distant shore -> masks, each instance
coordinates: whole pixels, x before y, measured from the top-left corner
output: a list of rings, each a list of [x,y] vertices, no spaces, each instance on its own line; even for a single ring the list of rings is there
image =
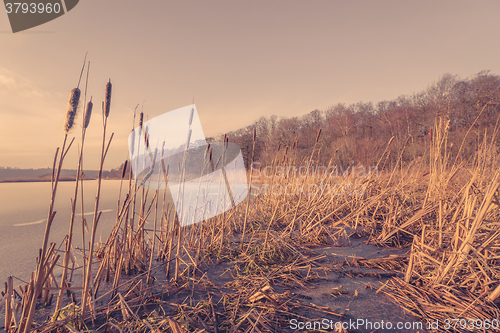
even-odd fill
[[[0,183],[15,183],[34,182],[49,182],[52,180],[49,178],[17,178],[13,179],[0,179]],[[60,177],[59,179],[60,183],[62,181],[64,182],[75,181],[75,178],[69,177]],[[91,180],[95,180],[98,178],[85,178],[84,180],[86,181]],[[119,178],[103,178],[103,180],[110,180],[117,179]]]
[[[32,169],[6,168],[0,166],[0,183],[9,183],[32,182],[50,182],[52,178],[52,168]],[[69,169],[62,169],[60,174],[59,181],[75,181],[77,170]],[[121,166],[120,168],[109,170],[103,170],[102,175],[103,179],[121,179]],[[95,170],[83,170],[84,180],[93,180],[97,179],[99,171]]]

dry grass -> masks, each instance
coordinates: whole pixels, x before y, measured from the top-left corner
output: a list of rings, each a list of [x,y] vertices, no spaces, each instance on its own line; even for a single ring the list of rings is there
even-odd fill
[[[94,250],[94,232],[86,256],[84,285],[79,287],[58,286],[51,269],[59,261],[54,246],[41,252],[41,263],[30,285],[23,289],[21,303],[7,302],[6,329],[12,333],[24,323],[15,314],[29,315],[26,309],[34,308],[40,293],[48,303],[51,293],[67,291],[72,296],[54,316],[55,320],[32,328],[37,332],[81,331],[132,332],[282,332],[290,318],[304,318],[304,309],[339,317],[331,308],[304,302],[289,291],[293,288],[303,288],[322,278],[317,269],[334,270],[321,263],[322,257],[312,254],[311,249],[323,245],[342,245],[348,237],[346,227],[359,237],[367,237],[371,244],[409,249],[408,255],[372,260],[359,259],[349,265],[386,269],[390,280],[379,289],[417,317],[425,321],[461,318],[491,320],[500,316],[496,302],[500,292],[500,246],[498,190],[500,186],[499,157],[494,144],[497,132],[486,135],[473,161],[450,160],[447,143],[448,121],[445,114],[436,119],[426,165],[417,165],[407,168],[398,164],[389,172],[366,173],[362,176],[351,173],[334,177],[317,173],[309,176],[273,174],[269,177],[250,175],[252,195],[248,196],[247,202],[211,219],[186,227],[179,226],[168,191],[147,191],[133,183],[131,172],[123,194],[121,185],[117,207],[116,223],[108,239]],[[294,146],[277,152],[271,170],[291,168],[295,164],[312,166],[322,152],[316,150],[304,161],[294,161]],[[93,231],[99,219],[98,197],[94,214]],[[107,151],[104,127],[101,167]],[[16,298],[9,283],[6,289],[8,301]],[[78,302],[75,291],[82,289],[84,301]],[[382,168],[387,157],[384,153],[377,165]],[[104,125],[110,111],[105,107]],[[48,227],[53,217],[49,211]],[[403,279],[393,272],[403,272]]]

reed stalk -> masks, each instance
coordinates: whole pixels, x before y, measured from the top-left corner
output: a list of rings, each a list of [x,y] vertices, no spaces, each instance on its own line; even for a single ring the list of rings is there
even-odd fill
[[[58,313],[61,308],[62,301],[64,293],[69,286],[66,281],[67,277],[70,254],[72,247],[72,243],[74,223],[76,212],[76,207],[78,192],[78,187],[80,179],[83,183],[83,172],[82,168],[85,137],[86,131],[90,122],[93,105],[92,100],[88,104],[84,116],[82,130],[82,138],[80,152],[78,162],[73,199],[71,202],[71,213],[70,222],[63,262],[63,272],[60,285],[60,289],[54,312]],[[90,62],[89,63],[87,73],[87,77],[85,93],[85,100],[86,96],[88,81],[88,77]],[[83,199],[83,189],[82,191],[82,201]],[[83,207],[82,209],[82,215],[83,213]]]
[[[184,190],[186,170],[186,162],[192,131],[192,122],[194,114],[194,108],[192,108],[188,123],[188,133],[182,161],[181,166],[181,170],[178,195],[176,200],[177,200],[176,210],[181,212],[181,217],[184,222],[185,217],[184,210]],[[182,234],[183,234],[182,221],[178,220],[177,227],[177,242],[176,263],[174,277],[175,281],[179,280],[180,262],[180,256],[182,243],[183,239]]]
[[[27,296],[28,302],[23,309],[23,312],[19,332],[28,333],[31,331],[31,327],[38,297],[41,293],[44,281],[44,276],[43,272],[46,266],[44,266],[47,262],[47,250],[48,240],[53,220],[55,216],[54,206],[55,202],[57,188],[64,159],[70,148],[75,138],[72,139],[67,148],[66,147],[67,138],[68,134],[66,132],[64,139],[55,176],[52,185],[52,191],[47,220],[43,240],[43,244],[38,261],[38,263],[32,287],[29,288]],[[59,149],[57,148],[54,161],[57,160]]]
[[[242,235],[240,247],[242,250],[244,244],[246,231],[249,212],[250,203],[251,199],[251,187],[253,179],[253,172],[251,172],[250,175],[247,198],[247,204],[246,206],[244,219]],[[255,126],[253,130],[252,141],[253,141],[252,146],[252,156],[251,160],[250,165],[252,165],[254,161],[255,146],[256,140],[256,129]],[[279,151],[279,146],[278,149]]]
[[[109,113],[109,102],[108,105],[108,110],[107,114],[103,104],[103,136],[101,154],[97,183],[97,188],[94,211],[91,235],[90,246],[86,268],[84,275],[84,283],[83,287],[81,311],[83,316],[85,316],[89,292],[91,288],[90,283],[92,275],[92,264],[96,230],[101,214],[99,211],[99,205],[103,168],[105,159],[114,134],[112,133],[106,146],[106,130]],[[110,90],[110,81],[106,86],[106,95]],[[108,101],[108,95],[106,98]]]
[[[11,327],[13,316],[13,312],[12,310],[13,306],[12,302],[14,293],[13,282],[13,277],[9,276],[7,284],[7,290],[5,304],[5,321],[4,328],[6,332],[10,333],[11,331]]]
[[[156,191],[155,200],[155,211],[154,220],[153,233],[153,237],[152,246],[150,254],[150,259],[147,278],[146,279],[146,283],[150,283],[151,281],[151,274],[153,262],[155,248],[156,238],[157,223],[158,213],[158,202],[159,190]]]

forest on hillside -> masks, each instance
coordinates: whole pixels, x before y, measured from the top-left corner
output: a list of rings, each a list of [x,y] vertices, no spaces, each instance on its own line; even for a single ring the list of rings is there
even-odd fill
[[[330,163],[345,169],[351,165],[375,166],[386,149],[387,163],[378,168],[392,168],[400,158],[404,166],[419,161],[426,163],[424,156],[432,137],[432,129],[437,115],[443,117],[449,129],[449,135],[441,149],[448,149],[451,158],[459,157],[459,161],[471,161],[486,136],[490,137],[498,123],[500,112],[500,77],[487,71],[482,71],[470,78],[462,79],[450,74],[446,74],[422,92],[401,96],[394,100],[378,102],[375,106],[372,102],[347,105],[338,103],[325,110],[314,110],[301,117],[262,117],[250,125],[227,134],[229,141],[238,144],[242,149],[246,165],[248,170],[252,156],[254,127],[257,133],[253,160],[269,166],[276,158],[287,160],[289,164],[302,165],[315,149],[314,159],[321,165],[326,166]],[[209,139],[215,141],[223,141],[223,135]],[[315,148],[316,138],[321,128],[321,134]]]

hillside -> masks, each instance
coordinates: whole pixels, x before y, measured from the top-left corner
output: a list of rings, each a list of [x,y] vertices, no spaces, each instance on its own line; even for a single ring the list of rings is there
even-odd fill
[[[229,141],[238,144],[242,149],[247,169],[250,165],[253,151],[254,161],[258,161],[263,165],[272,165],[277,156],[296,166],[304,165],[304,159],[308,159],[314,149],[319,165],[326,166],[330,163],[345,169],[352,165],[375,166],[383,154],[388,155],[387,163],[378,167],[389,171],[398,163],[405,165],[424,159],[424,163],[429,163],[425,158],[426,149],[433,140],[433,128],[436,117],[442,116],[449,131],[440,148],[447,151],[450,156],[464,162],[474,158],[485,137],[495,132],[500,113],[500,76],[492,74],[488,71],[482,71],[470,78],[461,79],[448,73],[421,92],[401,96],[394,100],[380,102],[376,104],[361,102],[349,105],[339,103],[324,110],[314,110],[301,117],[262,117],[249,126],[227,134]],[[253,132],[255,128],[256,132],[255,150],[253,146]],[[495,148],[500,144],[500,139],[495,137]],[[224,136],[218,136],[214,141],[222,141]]]

